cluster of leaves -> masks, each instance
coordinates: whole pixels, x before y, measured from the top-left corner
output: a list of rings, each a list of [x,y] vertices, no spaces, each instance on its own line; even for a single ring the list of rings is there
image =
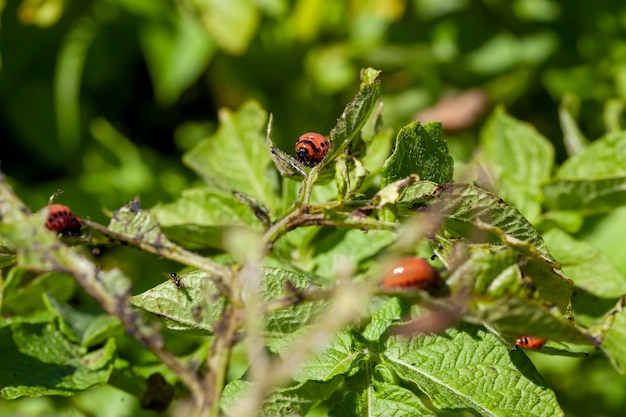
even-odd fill
[[[234,112],[222,110],[218,132],[185,154],[184,162],[207,182],[205,186],[186,190],[178,201],[143,210],[137,200],[114,212],[108,228],[85,219],[88,228],[81,237],[62,240],[42,227],[48,210],[31,215],[2,178],[0,197],[2,265],[8,272],[3,287],[2,397],[70,395],[107,382],[140,397],[144,406],[161,411],[176,394],[176,384],[190,391],[200,412],[216,415],[220,407],[228,414],[246,416],[261,409],[264,415],[304,415],[314,407],[324,407],[330,415],[435,415],[435,409],[455,410],[470,409],[482,415],[563,415],[557,400],[522,350],[511,351],[517,336],[530,335],[550,339],[544,353],[575,356],[599,346],[620,373],[624,371],[626,327],[623,308],[626,280],[599,252],[570,234],[577,232],[586,216],[623,205],[623,133],[614,132],[582,149],[553,174],[553,149],[533,128],[497,110],[482,131],[482,154],[453,177],[453,165],[438,123],[406,125],[396,136],[380,120],[378,70],[363,70],[361,88],[330,133],[331,149],[322,163],[310,169],[273,146],[266,112],[253,101]],[[188,266],[177,277],[131,298],[131,281],[116,269],[104,271],[79,250],[82,245],[126,244]],[[435,252],[443,265],[446,290],[436,294],[380,291],[377,286],[386,263],[400,255]],[[188,356],[177,357],[164,348],[164,339],[154,322],[147,324],[136,308],[149,312],[168,331],[211,337]],[[158,357],[158,363],[139,367],[119,355],[114,338],[123,329]],[[226,382],[230,354],[237,343],[246,345],[249,359],[247,376]],[[100,310],[78,310],[65,303],[75,291],[76,281],[102,306]],[[221,254],[207,259],[197,253],[210,248]],[[267,126],[266,139],[259,133]],[[82,244],[72,249],[66,243]]]
[[[480,87],[492,102],[514,106],[513,113],[540,123],[542,131],[556,134],[553,106],[567,92],[583,99],[582,121],[586,131],[602,130],[599,108],[611,107],[606,123],[619,126],[625,95],[621,71],[625,59],[621,52],[624,23],[620,18],[623,4],[618,0],[592,4],[541,0],[493,1],[477,5],[465,0],[371,0],[366,2],[269,0],[249,1],[156,0],[142,3],[130,0],[40,1],[26,0],[0,3],[3,40],[0,79],[0,100],[11,104],[2,107],[0,129],[8,150],[3,169],[19,182],[23,199],[33,206],[43,204],[52,187],[61,187],[94,218],[101,206],[115,208],[139,193],[146,203],[175,197],[192,179],[171,154],[186,151],[216,125],[208,121],[219,107],[238,107],[247,97],[255,97],[278,116],[273,139],[284,147],[298,131],[327,130],[346,101],[346,94],[358,80],[357,69],[366,65],[382,69],[387,80],[385,122],[399,128],[418,111],[432,105],[448,93]],[[160,165],[160,175],[149,175]]]

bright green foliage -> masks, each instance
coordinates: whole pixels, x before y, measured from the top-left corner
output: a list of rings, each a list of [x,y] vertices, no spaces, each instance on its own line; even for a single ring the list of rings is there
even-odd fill
[[[51,313],[57,316],[59,320],[59,328],[68,339],[81,345],[87,347],[97,346],[120,332],[121,326],[119,321],[102,311],[90,311],[88,312],[78,311],[66,304],[62,304],[57,300],[48,294],[45,298],[46,304]]]
[[[453,162],[450,156],[445,142],[441,137],[441,124],[431,123],[424,126],[417,122],[402,128],[398,134],[392,154],[383,167],[383,185],[405,178],[412,174],[417,174],[421,180],[439,183],[446,183],[451,181],[453,173]]]
[[[325,303],[323,300],[316,302],[302,303],[275,312],[267,315],[265,323],[269,347],[272,347],[273,342],[280,343],[280,339],[287,338],[313,321],[316,316],[322,309]],[[286,285],[292,285],[295,290],[304,290],[312,283],[303,275],[292,271],[279,268],[272,268],[268,267],[261,270],[262,297],[265,301],[269,301],[285,295],[286,290]]]
[[[503,346],[493,347],[497,343],[491,335],[477,326],[463,325],[454,330],[447,330],[443,336],[420,336],[409,339],[390,338],[383,356],[384,362],[398,373],[400,378],[416,384],[422,391],[426,393],[438,408],[455,410],[471,409],[484,416],[560,416],[564,413],[560,409],[553,392],[546,388],[531,362],[520,352],[510,352]]]
[[[150,20],[139,32],[140,41],[155,89],[155,97],[162,105],[171,106],[185,90],[197,80],[203,69],[216,52],[216,47],[204,31],[200,22],[188,14],[177,14],[167,6],[158,11],[162,14],[161,19]],[[165,2],[155,2],[160,3],[165,7]]]
[[[0,402],[0,416],[66,415],[91,417],[218,414],[327,416],[512,415],[623,416],[626,405],[624,296],[626,269],[625,123],[626,73],[624,2],[413,0],[151,0],[0,0],[0,166],[7,178],[0,176],[0,328],[3,332],[0,398],[37,396]],[[424,291],[379,288],[390,263],[409,254],[423,256],[440,271],[441,285]],[[294,141],[305,131],[320,131],[334,142],[328,157],[317,167],[303,166],[292,157]],[[55,201],[69,205],[85,224],[80,236],[64,236],[44,230],[45,206],[56,189]],[[522,349],[507,353],[521,334],[550,339],[540,351],[529,355],[538,370],[531,369]]]
[[[352,102],[347,105],[334,128],[330,132],[331,147],[325,159],[322,163],[322,167],[329,166],[332,162],[348,145],[352,145],[359,140],[362,129],[370,114],[378,102],[380,95],[380,82],[378,79],[379,71],[369,68],[362,71],[361,76],[362,85],[360,90]]]
[[[552,229],[543,236],[555,257],[560,263],[565,274],[571,279],[577,287],[602,298],[617,298],[617,295],[626,293],[626,277],[615,268],[610,261],[603,253],[587,243],[582,241],[578,241],[564,232],[557,229]]]
[[[530,125],[519,121],[506,114],[502,109],[498,109],[487,122],[481,132],[481,148],[483,152],[485,167],[495,184],[495,191],[506,201],[514,205],[528,219],[532,222],[536,221],[541,211],[541,206],[543,198],[541,187],[550,177],[554,160],[554,151],[551,143],[541,135]]]
[[[235,114],[228,110],[220,111],[220,128],[213,137],[208,138],[201,142],[184,156],[184,162],[203,178],[212,186],[221,187],[227,192],[235,190],[246,194],[258,200],[268,208],[273,208],[276,204],[276,176],[269,172],[270,158],[259,131],[265,126],[267,115],[258,103],[250,102],[245,105]]]
[[[626,133],[622,132],[612,132],[590,144],[584,151],[568,159],[559,169],[556,176],[563,179],[602,178],[611,178],[620,177],[626,175]]]
[[[453,183],[453,161],[439,123],[406,125],[395,137],[378,129],[380,92],[379,70],[363,69],[360,88],[330,131],[331,149],[322,163],[308,168],[274,146],[266,111],[251,100],[236,111],[222,110],[217,131],[188,150],[183,160],[208,185],[186,189],[176,201],[143,209],[138,198],[112,212],[108,227],[87,220],[81,237],[55,235],[43,227],[47,209],[30,216],[2,177],[0,185],[1,247],[9,269],[3,284],[3,313],[17,316],[2,326],[4,349],[11,360],[0,366],[4,398],[55,394],[70,395],[107,382],[129,392],[150,408],[168,407],[177,383],[182,395],[192,394],[206,415],[226,414],[277,416],[327,412],[329,416],[389,415],[400,416],[431,415],[464,410],[486,416],[563,416],[555,394],[521,349],[513,351],[518,336],[537,336],[549,340],[542,354],[582,357],[598,345],[619,373],[624,371],[624,273],[600,250],[571,233],[588,226],[585,215],[623,204],[617,182],[599,192],[571,218],[561,214],[565,182],[578,181],[600,190],[604,181],[621,181],[621,164],[609,160],[600,172],[591,167],[591,159],[620,152],[622,141],[617,132],[581,151],[552,176],[553,147],[531,127],[496,109],[483,129],[481,162],[487,164],[495,189],[489,192],[476,184]],[[105,269],[65,243],[109,246],[124,244],[187,266],[182,272],[162,271],[158,283],[133,297],[133,282],[118,268]],[[438,282],[423,290],[379,287],[388,263],[402,256],[435,254],[442,266]],[[125,357],[112,338],[124,339],[122,328],[158,359],[139,368]],[[72,276],[103,309],[68,305],[76,290]],[[232,361],[239,345],[249,355]],[[45,370],[36,379],[25,378],[36,368]],[[166,404],[153,403],[161,392]],[[543,202],[554,211],[542,214]],[[543,236],[532,222],[542,222]]]
[[[3,359],[2,371],[0,375],[1,385],[0,393],[3,398],[11,399],[24,396],[63,395],[68,396],[106,382],[111,374],[116,353],[115,342],[111,339],[101,348],[87,352],[87,348],[71,343],[52,323],[42,322],[23,322],[5,323],[0,330],[0,349]]]
[[[372,387],[368,391],[363,394],[360,410],[361,414],[370,413],[373,415],[392,415],[400,417],[421,416],[435,416],[432,410],[425,406],[415,393],[397,384],[374,379]],[[349,414],[339,414],[342,415],[351,415]]]
[[[133,297],[133,304],[155,315],[163,324],[167,328],[174,331],[189,332],[193,334],[211,334],[213,330],[213,325],[219,318],[223,309],[224,300],[211,279],[206,273],[198,272],[179,275],[181,287],[179,289],[171,279],[143,293]],[[210,303],[204,301],[206,296],[213,297]]]
[[[606,331],[603,339],[602,348],[615,368],[622,374],[626,372],[626,348],[626,313],[624,309],[624,297],[621,298],[615,311],[609,314],[604,324],[606,327],[602,330]]]
[[[208,247],[221,248],[223,235],[231,228],[242,227],[258,228],[261,224],[255,214],[230,192],[211,187],[186,189],[180,198],[173,203],[157,205],[150,210],[162,228],[170,238],[182,244],[203,248]]]
[[[47,273],[35,276],[24,269],[18,267],[11,270],[5,278],[3,285],[3,291],[5,295],[3,302],[3,311],[13,314],[24,314],[41,308],[44,304],[43,295],[52,296],[63,302],[67,301],[75,291],[76,287],[75,279],[67,274],[55,272]]]
[[[491,225],[509,236],[529,243],[544,255],[550,257],[549,251],[541,237],[528,220],[523,217],[515,207],[507,203],[494,194],[468,184],[449,184],[435,187],[431,184],[419,183],[408,188],[399,200],[400,207],[405,208],[402,213],[408,214],[412,211],[429,207],[433,212],[441,214],[445,219],[446,227],[455,234],[469,238],[478,229],[482,229],[486,232],[483,239],[487,241],[497,242],[503,238],[497,233],[489,233]]]
[[[626,135],[622,132],[613,132],[599,139],[589,146],[582,152],[567,160],[558,171],[555,178],[545,186],[546,205],[552,209],[559,210],[574,210],[586,214],[601,213],[610,211],[625,204],[626,196],[624,190],[626,182]]]

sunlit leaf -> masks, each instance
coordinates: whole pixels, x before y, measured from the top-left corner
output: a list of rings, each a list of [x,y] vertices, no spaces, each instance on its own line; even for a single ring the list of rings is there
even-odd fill
[[[514,206],[532,222],[539,216],[543,199],[541,186],[550,177],[554,160],[554,150],[551,143],[545,138],[532,126],[515,119],[499,108],[490,118],[481,131],[481,144],[485,166],[496,184],[495,189],[498,195]]]
[[[209,275],[203,272],[199,271],[180,275],[180,288],[170,279],[155,287],[132,298],[132,304],[154,314],[157,319],[168,329],[193,334],[207,335],[212,333],[220,318],[224,307],[225,299],[214,282]]]
[[[257,102],[249,101],[241,106],[236,113],[223,108],[219,114],[220,124],[217,132],[212,137],[206,139],[184,155],[183,161],[210,184],[223,188],[227,191],[237,191],[250,195],[270,209],[276,208],[277,202],[277,176],[267,169],[271,166],[270,154],[261,132],[265,129],[267,115]]]
[[[223,236],[232,227],[250,227],[256,230],[260,229],[261,223],[252,210],[244,205],[231,193],[208,187],[210,188],[194,188],[185,190],[180,198],[172,203],[164,204],[159,204],[149,210],[154,215],[164,232],[172,239],[186,246],[193,246],[223,248]]]
[[[431,214],[444,218],[444,227],[448,232],[478,241],[484,241],[495,242],[502,241],[502,237],[498,235],[497,230],[492,230],[491,226],[501,231],[505,234],[523,242],[528,242],[543,255],[551,259],[548,249],[540,235],[530,223],[518,210],[494,194],[468,184],[446,184],[439,186],[426,182],[420,182],[408,187],[399,201],[399,213],[406,215],[412,212],[428,210]]]
[[[382,170],[383,178],[382,184],[383,186],[406,177],[412,174],[417,174],[421,180],[439,183],[446,183],[452,180],[453,170],[453,160],[449,154],[445,140],[441,136],[441,123],[429,123],[423,126],[417,121],[401,129],[398,134],[392,154],[385,163]]]
[[[353,100],[347,104],[337,123],[331,131],[330,136],[331,147],[320,167],[320,171],[327,166],[358,136],[379,99],[380,95],[380,83],[378,76],[380,72],[369,68],[362,71],[361,78],[362,83],[359,91]]]
[[[392,337],[387,342],[383,357],[384,363],[396,371],[400,378],[415,384],[429,397],[437,408],[451,410],[471,409],[483,416],[550,416],[561,417],[563,413],[558,404],[555,395],[546,385],[532,364],[521,351],[509,352],[507,348],[499,344],[494,337],[481,328],[476,326],[465,324],[456,329],[448,329],[444,335],[421,335],[410,338]]]

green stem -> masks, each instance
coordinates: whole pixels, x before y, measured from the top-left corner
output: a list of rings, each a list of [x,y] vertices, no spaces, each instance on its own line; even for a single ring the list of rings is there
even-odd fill
[[[311,169],[305,177],[303,181],[301,189],[297,199],[295,203],[296,204],[302,207],[308,205],[310,200],[311,196],[312,189],[314,185],[318,178],[320,164]]]
[[[99,224],[86,219],[80,219],[85,225],[111,238],[116,241],[123,242],[133,247],[180,263],[186,265],[194,267],[207,272],[213,276],[217,276],[228,282],[231,275],[231,271],[229,267],[219,264],[192,252],[186,250],[174,244],[170,243],[166,246],[156,246],[148,242],[143,241],[131,236],[125,235],[111,230]]]
[[[221,394],[225,383],[232,347],[237,337],[236,333],[242,324],[240,310],[231,302],[226,305],[222,313],[222,318],[215,331],[215,338],[211,346],[207,363],[207,368],[204,381],[204,385],[207,393],[204,404],[202,406],[203,411],[202,416],[218,417]]]
[[[360,218],[354,217],[347,213],[342,214],[345,217],[335,218],[329,218],[322,212],[323,206],[311,206],[305,210],[301,208],[296,208],[289,212],[270,227],[263,236],[261,240],[263,246],[269,252],[274,242],[289,231],[299,227],[324,226],[338,228],[343,228],[369,230],[396,230],[399,224],[392,222],[387,222],[369,218]]]

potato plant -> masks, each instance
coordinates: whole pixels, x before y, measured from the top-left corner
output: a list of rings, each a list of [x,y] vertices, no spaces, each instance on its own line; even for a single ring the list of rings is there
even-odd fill
[[[469,164],[454,163],[439,124],[414,122],[395,132],[382,121],[379,72],[369,67],[361,71],[361,87],[327,136],[332,146],[321,163],[308,167],[272,143],[272,116],[254,100],[234,111],[220,110],[218,131],[184,154],[183,161],[204,183],[185,190],[177,201],[143,208],[139,197],[110,213],[110,224],[100,225],[81,212],[81,235],[68,236],[45,229],[48,207],[35,212],[23,204],[4,176],[0,177],[0,264],[3,268],[0,381],[0,395],[7,400],[27,396],[71,396],[106,383],[137,396],[144,408],[175,415],[284,416],[432,416],[458,411],[481,416],[563,416],[558,399],[516,340],[521,335],[548,340],[536,355],[581,357],[604,355],[620,374],[626,368],[626,280],[595,246],[575,236],[585,218],[606,216],[624,203],[626,136],[614,131],[579,150],[557,168],[551,143],[529,125],[496,108],[482,128],[479,152]],[[96,254],[100,249],[121,245],[181,264],[178,271],[163,271],[162,283],[139,294],[130,284],[139,278],[99,264]],[[403,256],[424,256],[439,272],[441,283],[436,289],[382,288],[380,283],[389,265]],[[136,340],[151,357],[147,362],[124,356],[118,345]],[[194,338],[195,350],[179,355],[167,342],[175,338]],[[96,301],[98,309],[75,302],[77,292]]]

